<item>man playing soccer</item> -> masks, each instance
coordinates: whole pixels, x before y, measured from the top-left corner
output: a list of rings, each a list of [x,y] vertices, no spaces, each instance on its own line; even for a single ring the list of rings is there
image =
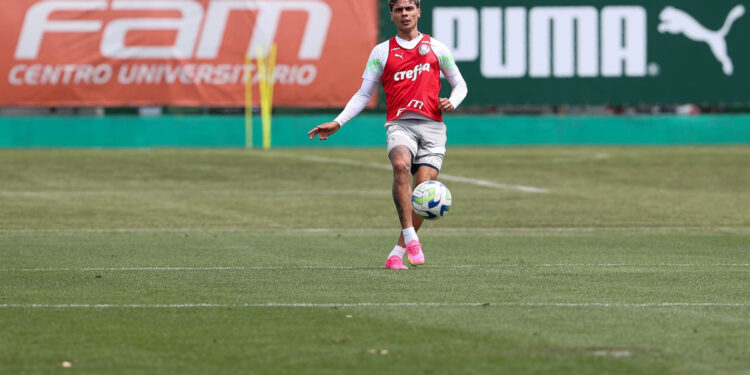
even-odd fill
[[[412,212],[409,173],[413,174],[414,187],[422,182],[437,179],[444,158],[446,139],[446,127],[442,120],[442,112],[452,112],[463,100],[467,93],[467,86],[446,46],[428,35],[420,33],[417,28],[418,20],[421,15],[420,0],[389,0],[390,16],[398,31],[398,35],[378,45],[372,50],[364,72],[362,86],[335,120],[315,127],[309,133],[311,141],[316,135],[324,141],[365,108],[377,87],[378,82],[382,82],[386,97],[387,117],[386,121],[387,151],[393,170],[393,182],[392,193],[402,228],[398,242],[386,260],[385,267],[389,269],[406,270],[402,259],[405,251],[410,263],[416,266],[426,262],[417,233],[424,220]],[[452,86],[451,98],[439,98],[441,71]]]

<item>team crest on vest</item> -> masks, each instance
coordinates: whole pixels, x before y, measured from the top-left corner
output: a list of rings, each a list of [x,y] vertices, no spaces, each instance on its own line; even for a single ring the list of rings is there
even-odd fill
[[[423,56],[429,53],[430,49],[430,46],[427,44],[421,44],[418,51],[419,51],[419,54]]]

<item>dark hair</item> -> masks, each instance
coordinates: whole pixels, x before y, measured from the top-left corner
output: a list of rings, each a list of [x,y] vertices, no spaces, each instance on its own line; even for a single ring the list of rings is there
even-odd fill
[[[389,0],[389,8],[392,12],[394,4],[399,0]],[[417,8],[420,8],[420,0],[409,0],[414,3]]]

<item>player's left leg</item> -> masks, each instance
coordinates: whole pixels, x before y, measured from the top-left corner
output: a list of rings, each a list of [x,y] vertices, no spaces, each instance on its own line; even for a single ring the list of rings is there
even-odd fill
[[[412,212],[412,216],[413,234],[403,230],[398,240],[399,246],[400,246],[405,248],[409,262],[413,265],[419,265],[425,263],[425,258],[420,241],[416,233],[422,226],[424,219]],[[426,181],[435,180],[439,172],[437,169],[429,165],[420,165],[415,167],[416,171],[413,176],[414,186]],[[405,240],[410,237],[410,241]]]
[[[413,186],[415,187],[423,182],[437,179],[439,171],[433,167],[429,165],[418,165],[416,171],[413,177]],[[412,224],[415,232],[419,231],[424,221],[424,219],[412,211]],[[402,247],[406,247],[404,236],[402,232],[398,241],[398,245]]]
[[[412,167],[413,180],[414,186],[426,181],[436,180],[442,165],[445,153],[446,135],[446,126],[441,122],[430,120],[419,120],[409,125],[411,130],[417,138],[419,146],[413,160]],[[411,264],[416,265],[423,264],[425,260],[421,244],[416,232],[422,225],[424,219],[412,213],[412,227],[411,232],[404,230],[399,239],[399,245],[405,244],[408,257]]]
[[[442,164],[445,151],[446,134],[445,124],[436,121],[411,119],[402,121],[397,120],[386,124],[388,140],[387,139],[389,157],[394,171],[393,195],[401,223],[402,228],[397,244],[389,256],[385,268],[401,269],[397,263],[406,251],[410,263],[415,266],[425,263],[425,258],[417,232],[424,220],[414,213],[411,206],[411,195],[413,187],[422,182],[436,179]],[[410,186],[407,175],[410,171],[413,176],[414,186]],[[393,262],[389,265],[391,258]]]

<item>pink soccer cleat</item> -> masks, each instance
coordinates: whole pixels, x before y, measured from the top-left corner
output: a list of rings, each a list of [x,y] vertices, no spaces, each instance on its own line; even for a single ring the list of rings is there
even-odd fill
[[[425,263],[425,259],[420,242],[415,239],[407,244],[406,249],[409,261],[412,265],[416,266]]]
[[[386,269],[401,270],[405,270],[409,269],[403,264],[402,258],[396,255],[393,255],[387,259],[385,265]]]

